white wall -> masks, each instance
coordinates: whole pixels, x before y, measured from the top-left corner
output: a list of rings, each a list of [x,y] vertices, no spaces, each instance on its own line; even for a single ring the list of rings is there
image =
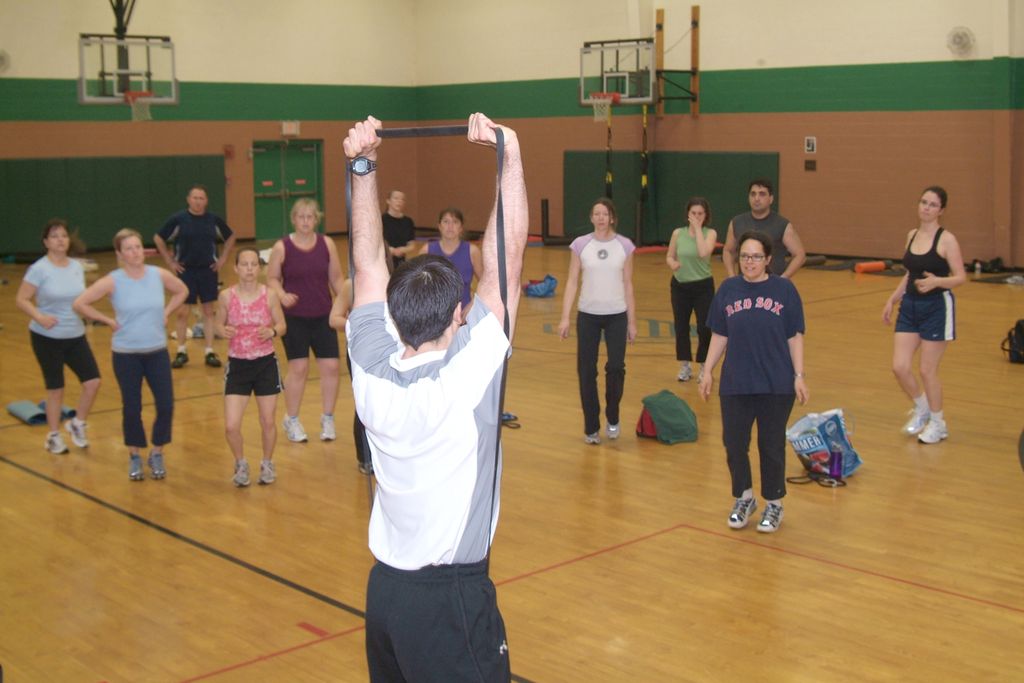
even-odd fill
[[[578,49],[584,41],[653,35],[654,7],[666,9],[666,45],[673,45],[688,29],[692,2],[701,4],[701,67],[708,70],[949,60],[945,37],[953,26],[968,26],[977,38],[973,59],[1007,55],[1024,56],[1024,0],[857,0],[849,3],[812,0],[432,0],[139,0],[129,29],[131,33],[171,35],[176,43],[178,78],[187,81],[394,85],[403,86],[573,77],[579,73]],[[11,56],[11,68],[0,77],[72,78],[77,75],[77,35],[81,32],[111,32],[114,22],[108,0],[0,0],[0,47]],[[666,68],[689,68],[689,39],[667,54]]]

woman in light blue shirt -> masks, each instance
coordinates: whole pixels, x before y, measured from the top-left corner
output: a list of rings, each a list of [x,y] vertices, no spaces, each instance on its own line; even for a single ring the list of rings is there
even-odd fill
[[[148,460],[152,478],[161,480],[166,474],[163,458],[163,447],[170,442],[173,411],[173,390],[170,361],[167,351],[166,323],[169,315],[183,303],[188,294],[188,289],[184,282],[165,269],[146,265],[141,236],[137,231],[127,228],[119,231],[114,238],[114,247],[122,267],[99,279],[74,301],[74,310],[87,318],[104,323],[112,329],[112,364],[122,395],[122,417],[125,443],[130,451],[129,478],[140,482],[144,477],[140,451],[148,446],[142,419],[142,383],[145,378],[153,395],[156,412],[151,434],[152,448]],[[104,296],[110,297],[117,318],[110,318],[92,305]],[[165,290],[172,295],[165,304]]]
[[[32,348],[43,373],[46,390],[46,418],[49,430],[44,447],[52,454],[67,454],[68,449],[59,430],[64,394],[64,365],[68,366],[77,376],[82,385],[82,390],[74,417],[63,425],[78,448],[87,448],[86,421],[100,386],[99,370],[86,337],[83,321],[72,309],[72,301],[85,290],[84,272],[80,263],[68,256],[70,238],[66,220],[56,218],[50,220],[43,229],[42,241],[47,250],[45,255],[29,267],[16,295],[16,305],[32,319],[29,325]]]

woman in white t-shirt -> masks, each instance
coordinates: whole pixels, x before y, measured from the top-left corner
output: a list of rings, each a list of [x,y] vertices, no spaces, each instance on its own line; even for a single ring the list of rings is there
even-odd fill
[[[597,361],[602,332],[605,339],[607,355],[605,370],[605,411],[608,439],[617,439],[620,434],[619,406],[624,388],[626,343],[634,340],[637,333],[632,277],[634,244],[629,239],[615,232],[616,215],[614,205],[610,199],[600,198],[592,206],[590,219],[595,231],[572,241],[569,272],[566,281],[559,332],[560,338],[566,339],[569,333],[570,315],[579,289],[577,324],[577,366],[581,399],[584,415],[584,439],[587,444],[600,444],[600,402],[597,384]]]
[[[16,305],[32,319],[29,325],[32,347],[43,373],[46,390],[46,419],[49,430],[44,447],[52,454],[67,454],[68,449],[59,430],[64,394],[64,365],[68,366],[83,384],[75,416],[63,425],[78,448],[87,448],[86,421],[100,386],[100,376],[97,364],[86,337],[84,322],[72,309],[72,301],[86,289],[82,264],[68,256],[70,238],[66,220],[54,218],[46,224],[41,238],[48,253],[29,267],[16,295]]]

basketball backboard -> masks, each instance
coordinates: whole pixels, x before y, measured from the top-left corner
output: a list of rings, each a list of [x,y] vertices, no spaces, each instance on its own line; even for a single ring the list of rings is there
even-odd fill
[[[126,104],[126,93],[145,93],[140,99],[151,104],[178,104],[178,93],[174,57],[174,46],[169,36],[126,36],[119,38],[111,34],[79,34],[79,64],[78,101],[83,104]]]
[[[595,93],[618,93],[620,104],[654,104],[657,96],[653,38],[587,41],[580,50],[579,104],[593,106]]]

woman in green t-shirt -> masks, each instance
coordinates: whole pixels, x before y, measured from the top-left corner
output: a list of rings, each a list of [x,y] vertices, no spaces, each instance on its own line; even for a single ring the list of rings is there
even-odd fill
[[[676,357],[681,364],[677,379],[682,382],[690,380],[693,376],[690,336],[690,318],[695,312],[698,337],[696,362],[702,366],[707,356],[711,333],[706,324],[708,312],[715,291],[710,262],[717,235],[716,231],[706,226],[711,220],[711,211],[707,200],[702,197],[693,197],[687,202],[686,211],[688,226],[675,229],[672,234],[665,261],[674,274],[670,283],[676,342]],[[698,381],[703,370],[698,371]]]

